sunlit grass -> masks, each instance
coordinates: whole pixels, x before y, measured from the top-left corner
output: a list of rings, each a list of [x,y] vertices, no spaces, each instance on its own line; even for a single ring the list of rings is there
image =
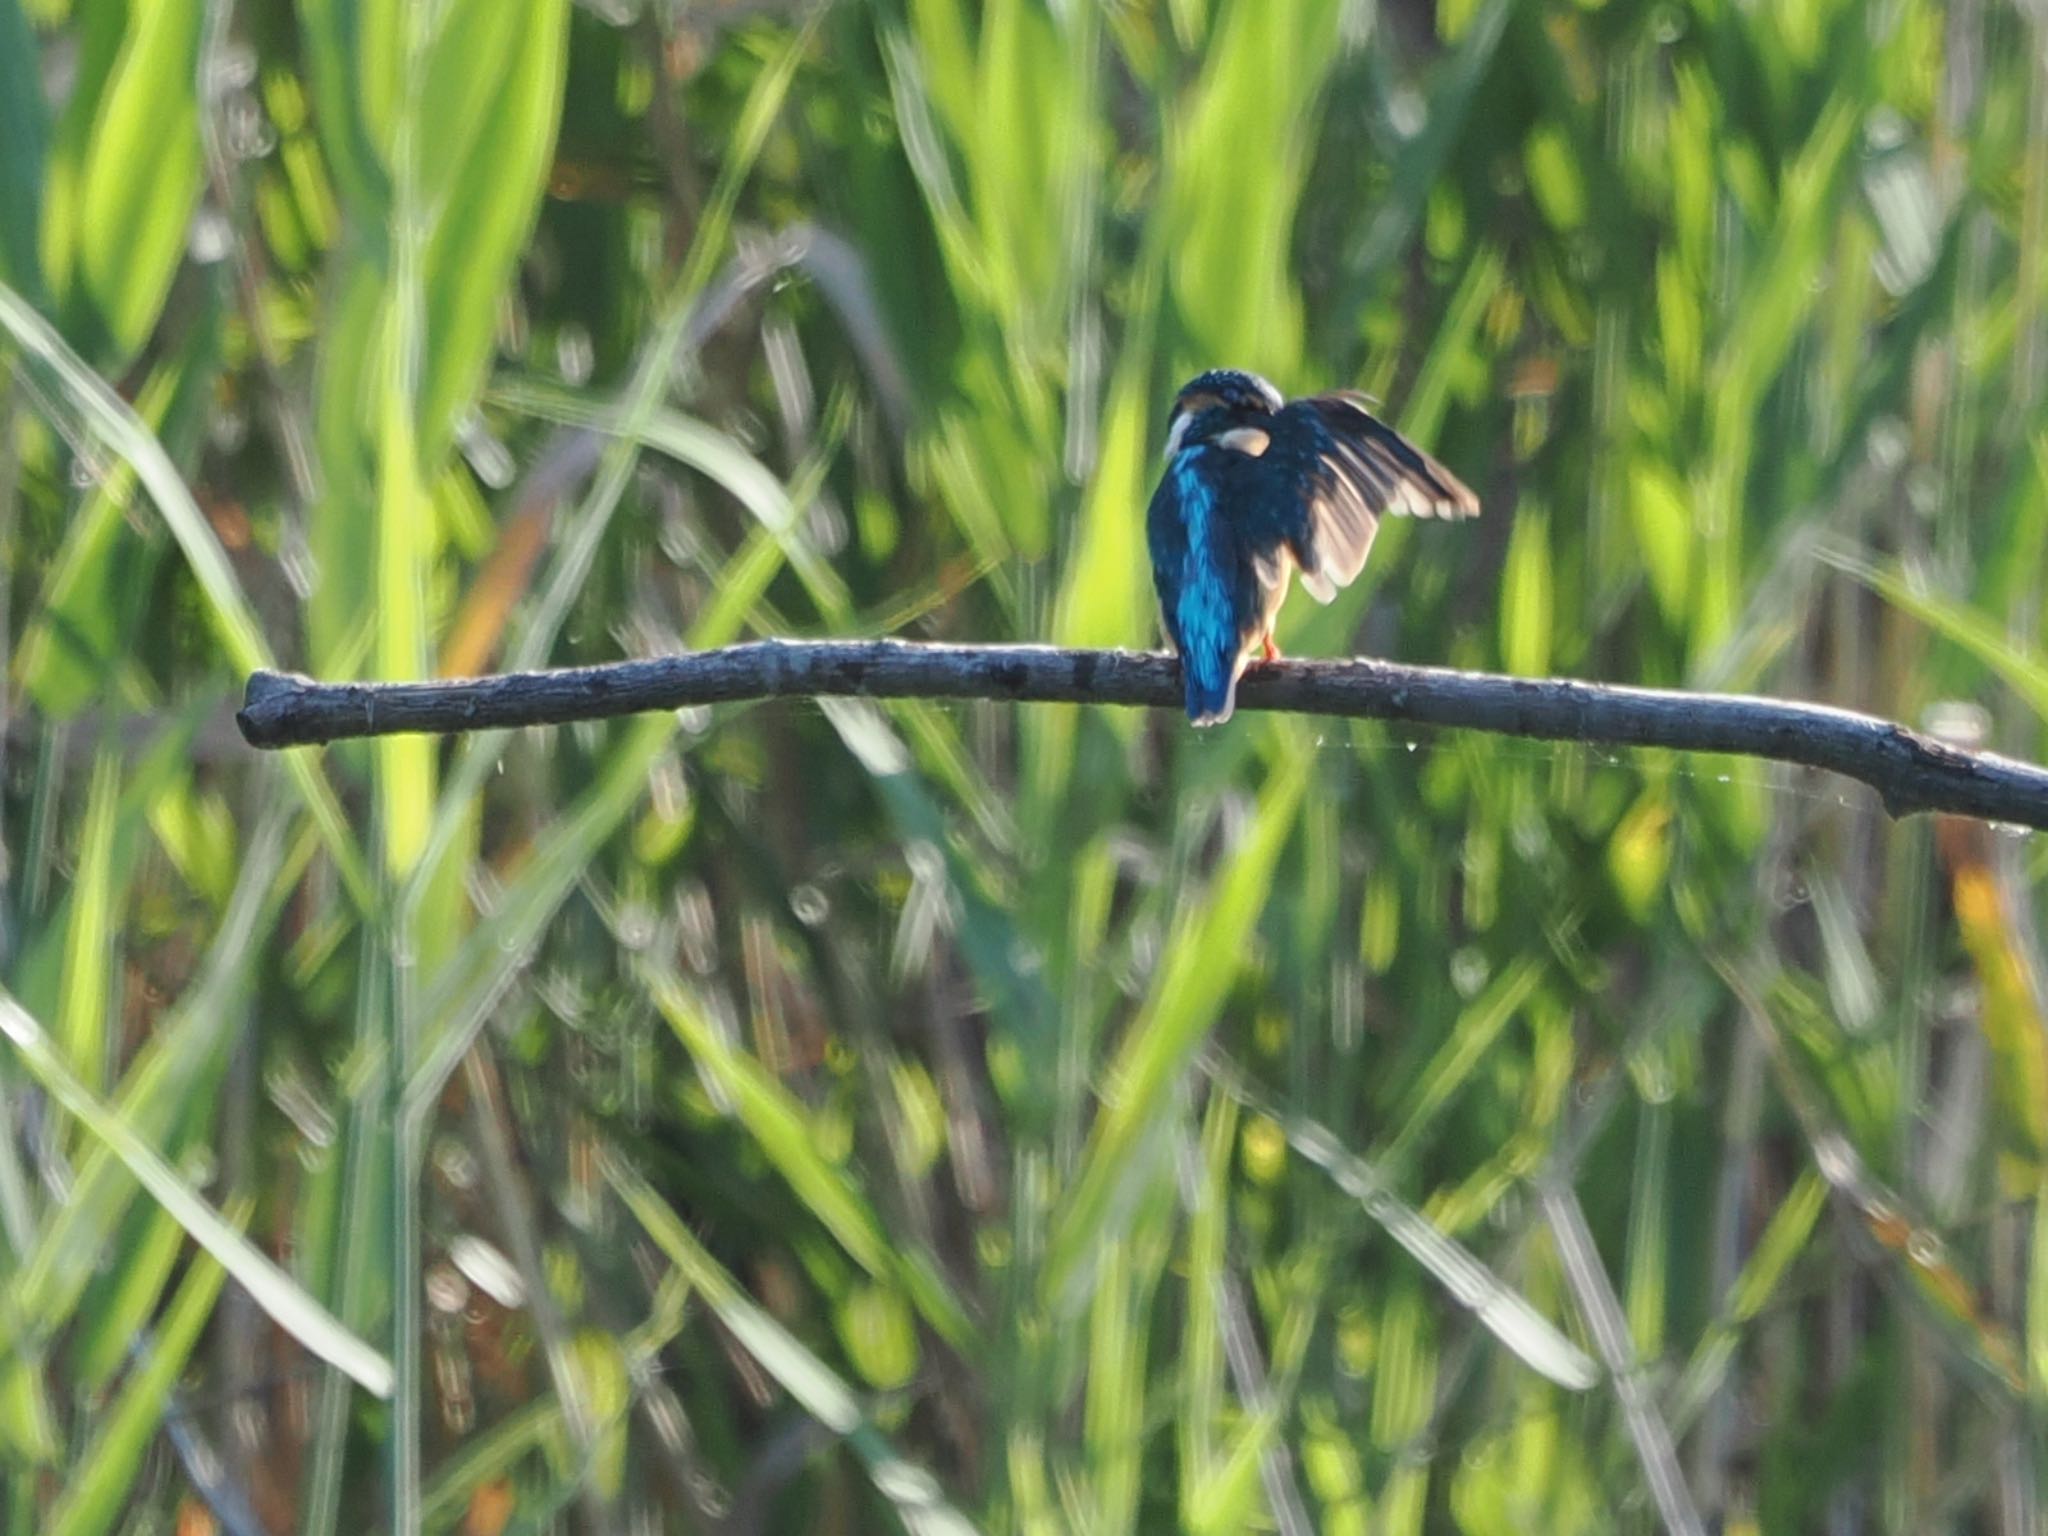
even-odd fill
[[[0,1076],[0,1527],[92,1531],[193,1520],[208,1499],[300,1530],[632,1528],[1399,1531],[2016,1524],[2040,1497],[2043,1364],[2041,856],[1990,828],[1889,823],[1838,788],[1724,763],[1260,720],[1201,735],[1125,712],[834,702],[253,758],[224,729],[242,675],[280,662],[332,677],[591,660],[780,632],[1153,643],[1141,521],[1172,386],[1206,365],[1261,367],[1286,390],[1363,386],[1482,493],[1477,524],[1386,528],[1364,579],[1329,610],[1292,600],[1288,648],[1785,693],[1899,716],[1974,703],[1995,749],[2041,753],[2047,510],[2040,28],[2016,8],[1455,3],[1198,0],[1112,6],[925,0],[721,21],[719,6],[620,22],[560,0],[298,8],[212,31],[204,6],[0,1],[0,540],[10,712],[0,786],[0,969],[11,1041]],[[279,1320],[253,1340],[220,1321],[230,1279]],[[201,154],[201,113],[229,151],[225,187]]]

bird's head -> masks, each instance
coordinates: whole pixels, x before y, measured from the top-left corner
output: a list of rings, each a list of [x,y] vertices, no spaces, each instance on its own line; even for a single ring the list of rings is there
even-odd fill
[[[1261,376],[1240,370],[1222,369],[1206,371],[1182,386],[1172,408],[1165,456],[1170,459],[1190,442],[1219,441],[1229,436],[1228,446],[1256,454],[1264,451],[1267,437],[1258,424],[1284,404],[1279,392]]]

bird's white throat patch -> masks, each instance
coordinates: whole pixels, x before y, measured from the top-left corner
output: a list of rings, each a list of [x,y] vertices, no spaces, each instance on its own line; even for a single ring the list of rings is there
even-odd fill
[[[1163,456],[1164,460],[1170,464],[1183,446],[1185,435],[1192,419],[1191,415],[1183,410],[1177,410],[1172,420]]]

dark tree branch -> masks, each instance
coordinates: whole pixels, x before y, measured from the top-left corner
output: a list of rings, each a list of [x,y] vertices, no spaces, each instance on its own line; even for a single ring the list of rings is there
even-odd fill
[[[250,744],[271,748],[395,733],[444,733],[574,721],[738,700],[828,696],[959,698],[1180,708],[1183,695],[1178,662],[1167,654],[1022,646],[962,646],[874,641],[760,641],[711,651],[601,666],[463,680],[396,684],[325,684],[265,671],[252,675],[238,723]],[[1825,769],[1869,784],[1893,816],[1941,810],[2048,830],[2048,768],[1959,749],[1883,719],[1816,705],[1547,679],[1537,680],[1365,660],[1287,661],[1252,665],[1239,688],[1238,708],[1391,720],[1610,746],[1646,746],[1747,755]]]

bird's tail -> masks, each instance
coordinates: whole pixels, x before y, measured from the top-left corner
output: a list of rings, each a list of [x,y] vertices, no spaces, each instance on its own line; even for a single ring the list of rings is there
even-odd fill
[[[1225,723],[1234,713],[1236,687],[1241,669],[1233,647],[1211,644],[1190,647],[1182,656],[1187,714],[1197,727]]]

